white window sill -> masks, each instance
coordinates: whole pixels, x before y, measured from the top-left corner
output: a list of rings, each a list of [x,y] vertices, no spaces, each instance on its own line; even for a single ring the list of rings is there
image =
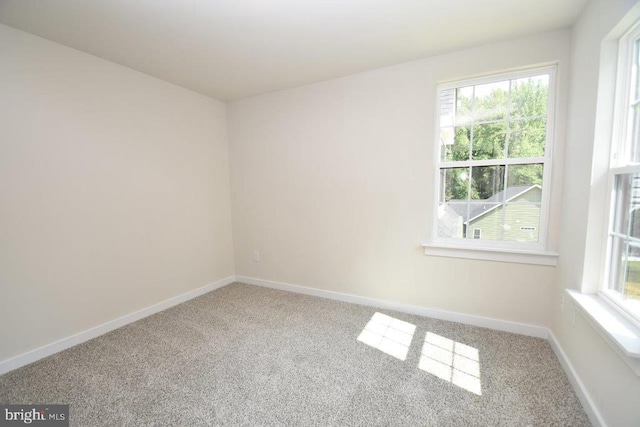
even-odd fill
[[[597,295],[593,294],[584,294],[580,292],[571,290],[566,290],[577,309],[583,314],[586,319],[615,351],[616,351],[638,376],[640,376],[640,327],[620,313],[606,301]]]
[[[425,255],[482,260],[527,264],[543,265],[548,266],[555,266],[557,263],[558,254],[554,252],[544,251],[532,251],[517,249],[478,247],[464,247],[433,243],[423,243],[422,245],[425,249]]]

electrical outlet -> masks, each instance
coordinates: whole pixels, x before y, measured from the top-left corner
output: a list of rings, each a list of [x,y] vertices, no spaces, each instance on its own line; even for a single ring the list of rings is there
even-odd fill
[[[252,258],[254,262],[259,262],[260,260],[260,255],[259,251],[253,251]]]

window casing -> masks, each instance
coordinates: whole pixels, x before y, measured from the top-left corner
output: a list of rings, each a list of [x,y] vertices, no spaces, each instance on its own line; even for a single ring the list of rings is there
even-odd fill
[[[603,285],[601,289],[601,295],[636,320],[640,322],[640,75],[638,71],[640,67],[640,22],[620,39],[618,55],[618,73],[616,85],[616,104],[614,110],[614,123],[611,145],[611,159],[608,177],[610,193],[610,206],[607,236],[607,250],[605,258]]]
[[[555,66],[550,66],[439,85],[437,107],[438,117],[436,129],[437,160],[435,181],[437,185],[432,244],[451,247],[539,252],[545,251],[553,143],[555,84]],[[481,235],[474,233],[478,228],[482,229]]]

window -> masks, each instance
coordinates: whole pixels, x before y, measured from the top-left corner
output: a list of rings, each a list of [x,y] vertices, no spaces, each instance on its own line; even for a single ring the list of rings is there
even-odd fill
[[[611,163],[609,171],[609,180],[611,192],[610,213],[604,287],[603,294],[638,319],[640,319],[640,85],[639,76],[640,23],[619,40],[618,75],[616,86],[616,101],[614,125],[612,136]]]
[[[439,122],[436,134],[438,150],[436,182],[438,186],[433,243],[470,249],[474,247],[539,252],[545,250],[552,144],[555,67],[544,67],[472,80],[440,85],[438,89]]]

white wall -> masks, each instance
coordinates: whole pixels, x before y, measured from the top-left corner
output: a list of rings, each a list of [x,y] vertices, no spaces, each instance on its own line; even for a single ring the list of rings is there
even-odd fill
[[[114,64],[10,28],[0,24],[0,214],[0,361],[232,275],[233,268],[225,104]]]
[[[560,252],[557,287],[553,294],[553,332],[570,360],[604,421],[611,426],[628,426],[640,424],[640,379],[584,319],[577,313],[574,320],[572,308],[566,305],[563,313],[560,309],[560,300],[566,288],[592,293],[596,291],[599,285],[603,243],[602,237],[606,204],[606,175],[609,142],[606,131],[611,119],[611,91],[599,84],[600,77],[604,82],[615,76],[615,69],[605,67],[599,70],[602,41],[637,1],[627,0],[592,0],[573,27],[572,42],[571,96],[569,106],[564,187],[565,198],[562,205]],[[602,102],[596,127],[596,106],[599,97]]]
[[[435,90],[437,82],[559,60],[558,146],[563,147],[570,37],[567,30],[472,49],[229,103],[230,157],[236,274],[481,316],[546,326],[550,319],[549,302],[556,270],[552,267],[425,256],[420,244],[424,241],[432,216]],[[554,203],[559,204],[560,166],[553,177]],[[557,235],[559,210],[552,213],[551,236]],[[261,262],[251,261],[253,250],[260,250]],[[562,148],[558,149],[556,161],[561,166]]]

